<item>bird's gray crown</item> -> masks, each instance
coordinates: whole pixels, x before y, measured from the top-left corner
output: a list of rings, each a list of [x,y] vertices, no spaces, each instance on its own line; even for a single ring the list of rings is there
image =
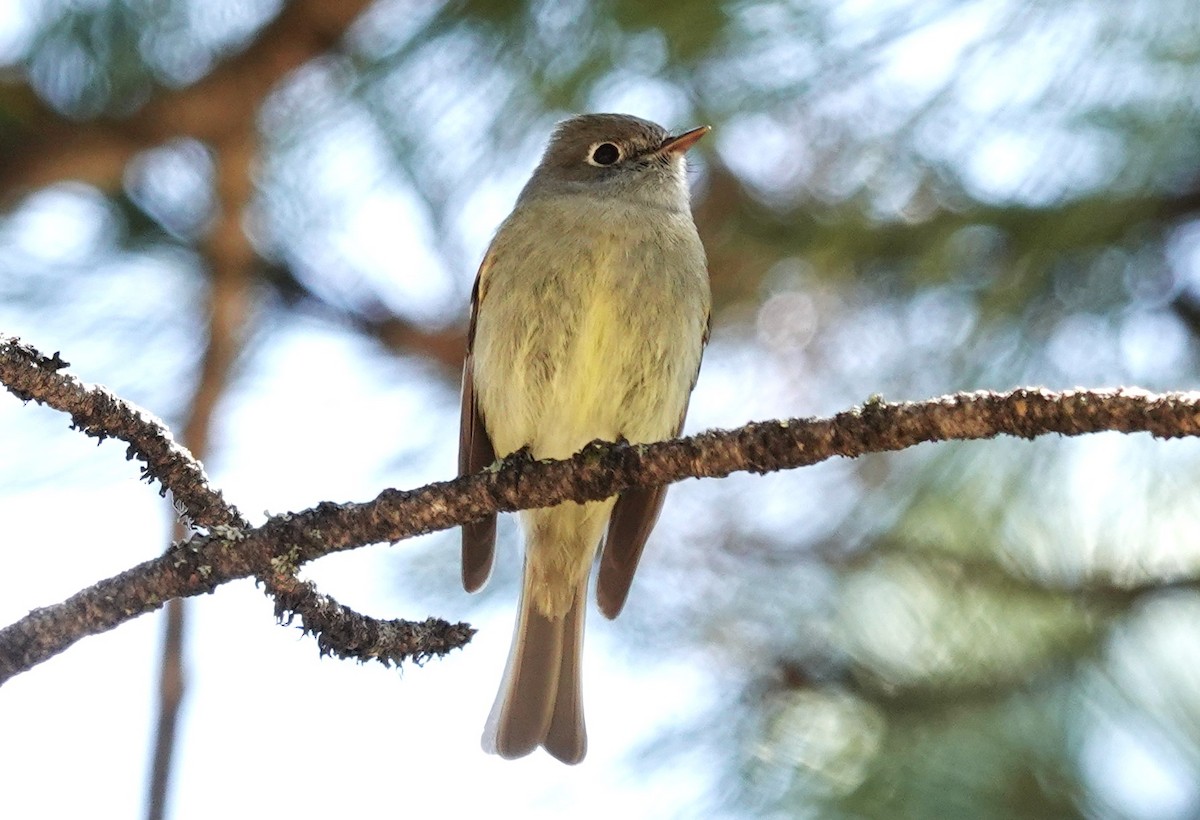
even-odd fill
[[[541,161],[521,195],[522,201],[537,196],[584,192],[590,195],[643,201],[648,204],[686,207],[685,163],[680,153],[659,151],[670,137],[668,131],[658,124],[630,115],[603,113],[580,115],[562,122],[554,130]]]

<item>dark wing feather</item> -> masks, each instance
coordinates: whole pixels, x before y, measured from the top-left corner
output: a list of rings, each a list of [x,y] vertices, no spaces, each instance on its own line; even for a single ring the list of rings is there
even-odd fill
[[[597,584],[597,602],[602,613],[610,619],[617,617],[625,605],[640,558],[649,535],[656,523],[664,503],[667,487],[636,487],[628,489],[620,494],[612,512],[602,554]],[[701,341],[702,350],[708,341],[711,319],[709,315]],[[675,432],[676,437],[681,432],[686,412],[686,405]],[[693,388],[699,371],[698,366],[692,381]]]
[[[489,255],[481,265],[472,290],[471,311],[468,331],[467,352],[464,364],[461,394],[459,476],[475,473],[489,466],[496,460],[493,446],[486,429],[474,395],[473,348],[477,313],[484,287],[482,283],[491,260]],[[477,591],[486,583],[492,571],[496,533],[496,514],[492,514],[480,520],[464,524],[462,528],[462,580],[464,588],[469,592]]]
[[[666,494],[667,487],[633,487],[621,493],[612,512],[602,554],[597,584],[597,601],[602,614],[611,619],[617,617],[623,608],[645,543],[659,516]]]

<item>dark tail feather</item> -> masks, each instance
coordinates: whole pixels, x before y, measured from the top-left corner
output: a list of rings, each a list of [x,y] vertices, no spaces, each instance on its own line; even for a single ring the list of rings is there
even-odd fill
[[[586,579],[577,591],[575,601],[564,620],[562,639],[562,649],[555,702],[550,724],[543,742],[545,749],[553,756],[563,762],[570,764],[579,763],[586,755],[587,743],[581,688],[581,663],[586,601]]]
[[[586,749],[586,734],[583,716],[579,675],[586,577],[567,614],[561,619],[548,618],[539,611],[528,596],[522,591],[519,617],[503,681],[483,734],[482,743],[484,750],[508,759],[523,757],[541,745],[562,762],[576,763],[583,759]]]

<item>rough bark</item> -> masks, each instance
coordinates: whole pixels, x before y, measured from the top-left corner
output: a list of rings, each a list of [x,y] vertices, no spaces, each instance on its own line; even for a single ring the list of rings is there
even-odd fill
[[[480,473],[407,491],[386,489],[369,503],[325,503],[301,512],[275,516],[256,529],[217,524],[164,554],[87,588],[58,604],[40,609],[0,631],[0,683],[79,641],[162,606],[169,599],[206,593],[231,580],[256,575],[275,593],[281,619],[300,609],[323,652],[393,663],[442,654],[465,643],[474,631],[467,625],[432,621],[400,627],[363,618],[320,595],[293,576],[298,567],[323,555],[378,542],[391,542],[472,521],[493,513],[609,497],[631,486],[665,485],[691,477],[722,477],[738,471],[762,473],[810,465],[832,458],[898,450],[926,442],[981,439],[1002,435],[1030,438],[1051,433],[1074,435],[1104,431],[1147,432],[1161,439],[1200,435],[1200,392],[1157,393],[1126,389],[1053,391],[1038,389],[953,394],[920,402],[888,403],[878,398],[829,418],[774,420],[648,445],[595,442],[568,460],[532,462],[518,459]],[[197,504],[214,503],[201,468],[178,464],[187,452],[169,444],[169,435],[160,424],[100,388],[89,388],[59,371],[66,363],[11,340],[0,340],[0,379],[20,398],[83,408],[75,423],[91,435],[120,437],[130,442],[130,453],[144,462],[143,474],[176,493],[176,480],[191,488],[183,497]],[[88,398],[99,396],[104,413],[93,412]]]

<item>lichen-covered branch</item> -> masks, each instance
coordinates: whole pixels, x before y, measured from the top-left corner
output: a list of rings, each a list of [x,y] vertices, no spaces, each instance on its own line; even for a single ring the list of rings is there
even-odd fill
[[[69,365],[56,353],[50,357],[15,338],[0,336],[0,381],[19,399],[36,401],[70,415],[76,428],[97,439],[117,438],[128,443],[128,456],[143,461],[142,476],[160,482],[162,494],[170,490],[183,513],[199,528],[216,529],[235,539],[249,525],[209,482],[201,465],[186,448],[178,444],[162,421],[99,386],[87,385],[61,370]],[[314,635],[323,654],[376,659],[389,665],[443,653],[468,641],[472,630],[464,625],[396,620],[379,620],[360,614],[317,592],[313,585],[277,571],[258,576],[275,602],[276,616],[290,624],[298,616],[306,633]],[[226,350],[218,356],[227,367],[234,351]],[[187,435],[195,441],[204,439],[189,428]]]
[[[275,600],[275,614],[282,623],[291,624],[294,614],[300,613],[302,617],[301,631],[314,637],[321,654],[365,662],[373,659],[387,666],[393,666],[409,660],[419,664],[430,657],[440,656],[464,645],[473,637],[475,630],[466,623],[452,623],[432,617],[420,622],[401,620],[382,620],[366,617],[338,603],[328,596],[319,593],[311,583],[299,580],[293,571],[281,571],[269,577],[269,588]]]
[[[924,442],[989,438],[1002,434],[1030,438],[1049,433],[1076,435],[1103,431],[1146,432],[1164,438],[1200,435],[1200,393],[1154,394],[1135,389],[1054,391],[1022,388],[1004,393],[962,393],[919,402],[887,403],[879,399],[829,418],[770,421],[645,446],[596,442],[568,460],[532,462],[516,460],[497,469],[408,491],[387,489],[369,503],[324,503],[299,513],[276,516],[252,530],[217,529],[112,578],[106,579],[58,604],[34,612],[0,632],[0,682],[52,656],[86,635],[99,633],[156,608],[169,598],[210,592],[230,580],[298,566],[323,555],[381,541],[390,542],[446,528],[496,512],[602,499],[632,486],[668,484],[692,477],[722,477],[738,471],[762,473],[814,464],[828,459],[903,449]]]
[[[24,401],[34,401],[70,415],[75,428],[102,441],[107,438],[118,438],[128,443],[127,458],[142,461],[142,478],[159,481],[163,496],[169,490],[182,513],[198,526],[245,526],[241,516],[210,483],[203,468],[186,447],[176,442],[165,424],[148,412],[119,398],[102,386],[84,384],[71,374],[60,372],[69,365],[57,354],[47,356],[16,338],[0,335],[0,380],[9,391]]]

